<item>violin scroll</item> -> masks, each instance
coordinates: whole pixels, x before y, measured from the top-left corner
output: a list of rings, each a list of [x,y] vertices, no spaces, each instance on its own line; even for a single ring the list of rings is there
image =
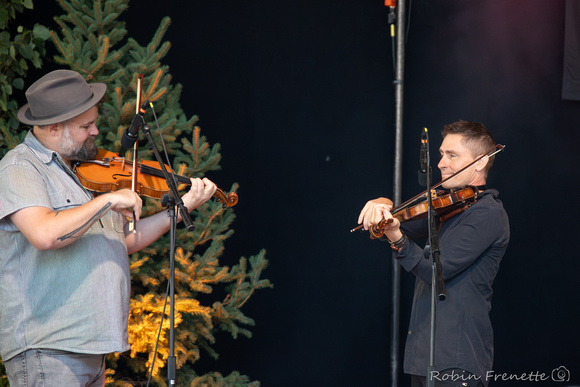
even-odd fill
[[[373,239],[377,239],[381,238],[386,230],[393,221],[393,220],[394,219],[391,218],[387,219],[382,219],[378,224],[374,225],[369,228],[370,238]],[[360,225],[350,230],[350,232],[354,232],[355,231],[363,229],[363,225]]]
[[[390,218],[388,219],[384,219],[380,221],[377,225],[372,226],[369,230],[371,239],[378,239],[382,237],[389,226],[393,221],[393,220],[394,219]]]
[[[217,188],[216,191],[213,196],[214,197],[216,198],[216,201],[222,203],[223,208],[230,207],[232,207],[236,205],[238,201],[238,196],[235,192],[231,192],[226,195],[221,189]]]

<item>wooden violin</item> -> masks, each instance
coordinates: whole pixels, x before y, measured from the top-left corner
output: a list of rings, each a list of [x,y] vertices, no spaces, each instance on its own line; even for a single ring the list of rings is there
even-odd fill
[[[466,209],[478,199],[479,191],[474,187],[469,186],[452,192],[442,191],[431,191],[433,208],[441,220],[446,220],[458,214]],[[414,220],[426,218],[428,214],[428,200],[426,198],[411,204],[405,203],[391,210],[394,219],[397,219],[401,223]],[[390,218],[381,220],[378,224],[370,227],[371,238],[374,239],[380,238],[393,220]],[[361,229],[364,225],[360,225],[350,231],[352,232]]]
[[[133,184],[136,192],[141,195],[157,199],[161,199],[170,190],[158,163],[154,161],[142,160],[135,165],[138,171],[136,184],[132,181],[134,177],[133,169],[134,163],[115,153],[100,148],[95,160],[76,162],[74,166],[74,172],[82,185],[89,190],[99,193],[104,193],[126,188],[131,188]],[[225,207],[231,207],[237,204],[239,195],[233,192],[227,194],[217,187],[213,197]],[[191,185],[190,179],[184,176],[174,175],[177,181],[185,185]]]

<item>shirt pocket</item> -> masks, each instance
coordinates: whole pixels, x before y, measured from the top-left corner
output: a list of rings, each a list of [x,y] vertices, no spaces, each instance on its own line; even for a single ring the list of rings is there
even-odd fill
[[[63,210],[80,206],[85,202],[82,197],[73,192],[59,191],[57,192],[53,192],[49,195],[52,206],[54,210]]]

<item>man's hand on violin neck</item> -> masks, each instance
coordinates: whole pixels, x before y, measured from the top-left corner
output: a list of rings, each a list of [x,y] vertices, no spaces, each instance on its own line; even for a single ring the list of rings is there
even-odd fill
[[[131,190],[127,189],[120,190],[108,193],[101,196],[104,197],[112,204],[111,209],[112,210],[121,214],[127,217],[133,218],[134,214],[137,222],[140,218],[140,216],[142,209],[142,200],[139,195],[135,192]]]
[[[206,178],[201,179],[199,178],[191,178],[191,185],[190,189],[186,194],[181,197],[183,201],[185,206],[191,211],[207,201],[213,196],[217,188],[215,184],[210,180]]]
[[[400,229],[400,222],[398,219],[394,218],[392,222],[387,224],[387,225],[383,232],[385,236],[390,240],[388,241],[394,242],[402,238],[403,234]]]
[[[362,224],[365,230],[367,230],[372,226],[378,224],[385,216],[385,211],[390,215],[390,210],[392,209],[393,205],[392,201],[387,198],[381,197],[376,199],[371,200],[366,203],[361,212],[358,219],[358,224]]]

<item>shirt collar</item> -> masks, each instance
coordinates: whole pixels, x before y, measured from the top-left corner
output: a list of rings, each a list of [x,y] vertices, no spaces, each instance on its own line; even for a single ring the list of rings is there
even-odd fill
[[[37,156],[40,160],[46,164],[50,163],[54,158],[61,159],[57,152],[49,149],[42,144],[34,135],[31,129],[27,134],[25,138],[24,142]]]

